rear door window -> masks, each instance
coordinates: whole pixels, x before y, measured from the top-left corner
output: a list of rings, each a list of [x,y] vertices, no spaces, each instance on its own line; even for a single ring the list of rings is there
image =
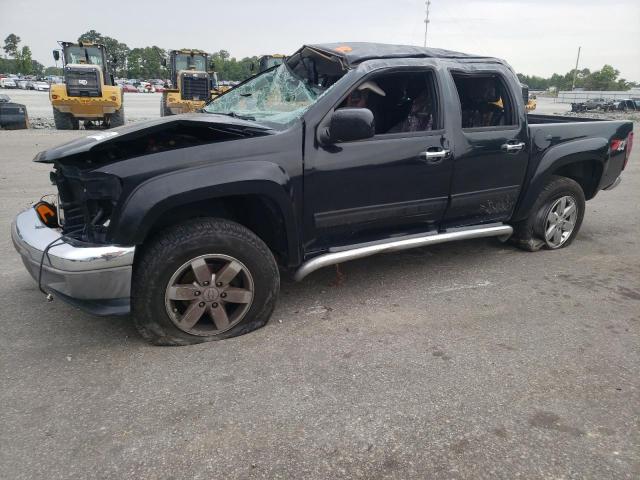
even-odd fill
[[[456,87],[460,103],[462,129],[493,128],[517,125],[517,118],[514,106],[505,83],[500,74],[482,73],[472,74],[456,72],[451,72]]]

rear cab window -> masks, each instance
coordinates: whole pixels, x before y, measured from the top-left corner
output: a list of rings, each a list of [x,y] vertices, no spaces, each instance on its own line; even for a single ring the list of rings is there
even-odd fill
[[[472,129],[489,129],[504,128],[518,125],[516,109],[506,84],[504,80],[500,74],[491,72],[468,73],[464,72],[452,71],[451,74],[455,84],[460,105],[461,119],[461,126],[463,130]]]

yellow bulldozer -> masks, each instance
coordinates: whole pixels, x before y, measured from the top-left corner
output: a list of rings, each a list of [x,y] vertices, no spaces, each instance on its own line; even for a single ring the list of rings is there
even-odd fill
[[[98,123],[107,128],[121,126],[125,123],[122,88],[115,83],[113,75],[109,71],[106,49],[104,45],[87,43],[59,42],[61,49],[52,51],[54,59],[58,62],[62,53],[64,83],[51,85],[49,95],[53,110],[54,122],[57,129],[62,130],[78,130],[80,121],[85,121],[85,127]]]
[[[173,88],[163,91],[161,101],[161,116],[165,116],[191,112],[201,109],[212,98],[218,95],[221,91],[218,85],[217,75],[212,69],[213,65],[210,63],[209,56],[206,52],[192,49],[170,50],[168,61],[163,58],[163,63],[168,69]]]

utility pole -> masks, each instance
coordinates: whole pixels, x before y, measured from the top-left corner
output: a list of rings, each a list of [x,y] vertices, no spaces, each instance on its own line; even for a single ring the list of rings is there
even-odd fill
[[[580,57],[581,47],[579,46],[574,72],[572,86],[572,92],[575,88],[576,79],[578,68],[579,59]]]
[[[425,2],[426,10],[426,17],[424,21],[425,23],[424,45],[425,48],[427,45],[427,39],[428,25],[430,21],[429,18],[429,11],[431,2],[430,0],[426,0]]]

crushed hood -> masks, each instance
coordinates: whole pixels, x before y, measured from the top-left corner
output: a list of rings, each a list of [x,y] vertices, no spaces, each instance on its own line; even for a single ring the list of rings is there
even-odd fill
[[[36,154],[34,161],[42,163],[53,163],[61,159],[73,157],[79,159],[101,155],[106,159],[117,160],[168,150],[247,137],[268,135],[275,132],[268,127],[257,122],[224,115],[201,113],[191,113],[180,115],[164,117],[152,120],[139,122],[111,130],[91,132],[86,136]]]

